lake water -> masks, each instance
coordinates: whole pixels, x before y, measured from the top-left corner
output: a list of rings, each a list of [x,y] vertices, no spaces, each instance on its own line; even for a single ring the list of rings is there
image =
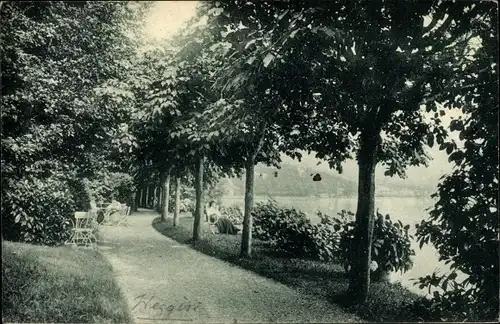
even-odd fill
[[[400,197],[376,197],[375,209],[379,209],[380,214],[390,214],[392,220],[399,220],[405,224],[411,224],[411,234],[415,233],[415,224],[426,218],[428,214],[427,209],[433,206],[433,202],[430,198]],[[396,273],[391,273],[391,281],[399,281],[410,290],[420,294],[428,294],[427,290],[420,290],[418,286],[414,286],[411,279],[421,277],[436,271],[443,272],[449,269],[443,262],[439,262],[439,255],[436,250],[432,245],[424,245],[421,250],[415,240],[411,242],[416,254],[413,259],[414,263],[414,267],[404,274]],[[335,215],[342,210],[349,210],[356,213],[357,197],[335,198],[297,197],[272,197],[280,204],[289,207],[293,207],[310,215],[313,222],[317,221],[314,216],[318,210],[326,214]],[[244,203],[244,196],[227,196],[222,199],[222,203],[227,206],[235,204],[243,207]],[[255,203],[268,201],[268,197],[262,196],[254,197]]]

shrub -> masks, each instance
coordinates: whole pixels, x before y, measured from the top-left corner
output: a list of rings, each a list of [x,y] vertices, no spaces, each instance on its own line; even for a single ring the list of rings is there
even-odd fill
[[[73,179],[70,179],[68,182],[71,194],[74,200],[75,206],[75,210],[82,211],[86,211],[90,209],[91,197],[92,197],[91,192],[88,186],[88,182],[83,178],[77,178]]]
[[[299,211],[279,206],[275,200],[270,199],[267,203],[258,203],[252,212],[254,225],[252,234],[257,238],[270,243],[277,248],[294,256],[326,261],[338,261],[344,263],[347,272],[349,268],[354,236],[354,213],[343,210],[335,218],[319,212],[317,216],[321,219],[317,224],[312,224],[305,214]],[[374,229],[372,252],[372,260],[379,266],[372,273],[375,280],[381,275],[389,271],[407,271],[413,266],[411,256],[415,254],[411,246],[411,237],[408,232],[409,225],[405,226],[400,222],[392,222],[389,215],[383,216],[377,212],[377,219]]]
[[[342,259],[339,253],[340,249],[340,242],[341,236],[339,232],[342,221],[337,218],[334,218],[328,215],[318,212],[316,217],[320,218],[320,222],[310,226],[309,234],[312,238],[312,242],[314,243],[314,247],[311,252],[311,256],[312,258],[324,261],[338,261]]]
[[[193,187],[181,182],[180,189],[180,198],[181,204],[180,212],[184,212],[189,213],[194,211],[195,207],[196,196],[195,195],[195,191]],[[175,184],[171,184],[170,188],[169,203],[169,212],[173,213],[175,206]],[[205,204],[209,201],[205,194]]]
[[[228,219],[235,225],[240,225],[243,223],[243,219],[244,215],[242,210],[240,206],[238,205],[233,205],[228,207],[222,206],[220,211],[223,217],[224,217]]]
[[[409,234],[410,224],[405,225],[400,221],[394,222],[390,219],[390,215],[386,213],[385,217],[377,212],[377,219],[375,223],[373,236],[372,251],[373,255],[371,259],[377,262],[379,268],[383,271],[397,271],[406,272],[412,268],[413,264],[412,257],[415,253],[411,246],[411,240],[413,237]]]
[[[281,229],[278,236],[276,238],[275,243],[278,248],[294,256],[300,257],[313,258],[315,257],[316,245],[314,239],[314,228],[309,221],[302,223],[296,223],[294,218],[287,216],[281,224]],[[294,215],[296,211],[292,209],[289,215]]]
[[[318,224],[312,224],[305,213],[296,210],[283,207],[278,205],[276,201],[271,199],[269,202],[257,204],[253,212],[254,226],[254,236],[262,240],[269,242],[281,250],[298,257],[325,261],[340,260],[339,247],[341,235],[338,230],[340,229],[340,224],[347,222],[343,219],[333,218],[320,212],[317,215],[320,220]]]
[[[182,195],[181,195],[179,212],[182,213],[186,213],[190,212],[194,210],[194,203],[190,200],[192,199],[186,198],[182,199]],[[175,209],[175,195],[172,193],[169,198],[169,213],[173,213]],[[155,206],[159,204],[155,199]],[[161,206],[157,207],[161,209]]]
[[[134,184],[133,177],[128,174],[116,172],[110,174],[110,180],[112,191],[111,196],[115,199],[120,202],[125,203],[131,207],[133,203],[132,199],[135,186]]]
[[[2,233],[5,239],[35,244],[50,245],[56,245],[61,244],[70,236],[70,218],[75,209],[75,204],[66,181],[53,177],[42,180],[34,177],[25,177],[24,179],[9,184],[9,190],[5,192],[2,202]]]
[[[293,208],[288,208],[278,205],[275,200],[271,199],[266,203],[258,203],[252,212],[253,222],[253,235],[257,238],[270,243],[277,248],[282,251],[298,257],[319,258],[319,254],[318,250],[323,242],[314,242],[322,234],[318,230],[310,221],[304,213]]]
[[[193,213],[195,208],[195,202],[188,198],[184,198],[183,200],[181,197],[180,201],[180,205],[179,212],[182,213]],[[169,200],[169,213],[174,213],[175,207],[175,197],[174,195],[170,195]],[[161,214],[162,208],[159,199],[155,198],[153,202],[154,204],[154,210],[159,213]]]
[[[303,225],[309,221],[305,214],[295,209],[289,209],[281,206],[273,199],[269,199],[268,203],[257,203],[252,212],[253,222],[253,237],[266,241],[271,241],[275,240],[284,233],[285,229],[289,226],[298,227]]]
[[[446,276],[442,276],[435,273],[418,279],[417,282],[421,289],[425,287],[432,287],[437,290],[433,291],[432,297],[421,297],[412,303],[408,305],[408,309],[421,321],[434,321],[438,320],[446,322],[461,322],[465,319],[469,321],[485,321],[484,311],[478,305],[478,301],[475,295],[470,293],[470,287],[463,283],[460,283],[455,280],[457,273],[453,272]],[[487,320],[495,321],[494,316]]]
[[[390,271],[399,271],[406,272],[413,266],[413,262],[411,258],[415,253],[411,246],[411,236],[408,232],[410,225],[404,226],[401,221],[393,222],[388,214],[385,217],[377,211],[377,217],[374,225],[372,249],[372,261],[376,261],[376,266],[372,273],[374,279],[377,280],[379,276]],[[339,214],[342,218],[338,221],[343,225],[335,227],[339,231],[341,237],[339,246],[341,255],[347,271],[350,267],[352,255],[352,246],[354,246],[354,231],[355,221],[344,222],[348,217],[355,215],[351,212],[343,211]]]
[[[92,198],[98,201],[110,201],[115,199],[130,206],[133,204],[132,195],[134,188],[133,178],[129,174],[118,172],[109,172],[104,170],[94,177],[87,180],[87,184]]]

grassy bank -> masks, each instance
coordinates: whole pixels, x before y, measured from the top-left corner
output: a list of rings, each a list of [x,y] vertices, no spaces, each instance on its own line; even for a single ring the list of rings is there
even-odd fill
[[[106,323],[128,323],[132,322],[126,303],[113,276],[113,270],[101,254],[95,251],[65,247],[47,247],[8,242],[2,242],[2,282],[3,290],[2,309],[2,322],[7,322]]]
[[[416,299],[417,295],[411,292],[399,284],[383,283],[376,283],[372,284],[368,301],[364,305],[356,306],[347,305],[345,296],[348,286],[348,280],[342,267],[337,264],[308,260],[287,257],[269,248],[263,241],[253,240],[253,256],[251,260],[239,258],[241,235],[208,234],[208,229],[204,228],[203,233],[206,233],[200,241],[190,245],[195,249],[205,254],[218,258],[277,281],[297,289],[306,294],[313,294],[345,307],[350,311],[367,320],[374,321],[418,321],[413,315],[405,310],[404,305]],[[171,218],[163,222],[158,218],[154,220],[153,227],[162,234],[182,243],[190,243],[192,236],[193,217],[180,218],[180,225],[174,229]]]

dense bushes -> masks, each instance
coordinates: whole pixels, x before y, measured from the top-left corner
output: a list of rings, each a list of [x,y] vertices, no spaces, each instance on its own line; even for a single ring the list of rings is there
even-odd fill
[[[86,182],[90,192],[91,198],[97,201],[110,201],[114,199],[123,203],[127,203],[130,207],[133,203],[132,198],[132,194],[135,187],[134,184],[133,179],[129,174],[118,172],[108,172],[103,170],[94,177],[87,179]]]
[[[1,119],[2,223],[2,232],[5,239],[44,244],[56,244],[62,242],[67,234],[67,218],[76,210],[87,210],[90,196],[81,179],[94,176],[98,170],[127,169],[131,140],[126,125],[131,118],[134,105],[129,87],[133,72],[129,62],[135,55],[136,42],[128,36],[140,26],[136,22],[140,15],[138,8],[124,3],[60,2],[2,3],[2,18],[0,52],[2,71]],[[97,188],[105,178],[97,176],[92,181]],[[99,57],[101,68],[96,68],[95,57]],[[85,26],[84,30],[74,26]]]
[[[36,175],[31,176],[27,175],[21,178],[6,179],[1,183],[9,190],[2,190],[2,237],[7,240],[46,245],[58,245],[64,243],[70,235],[70,219],[75,211],[87,211],[90,206],[90,199],[101,200],[110,200],[114,198],[120,201],[129,202],[131,194],[132,184],[130,177],[125,174],[112,173],[91,179],[80,178],[69,175],[53,175],[47,178]]]
[[[342,211],[342,214],[339,214],[340,217],[334,217],[318,212],[317,216],[321,221],[314,226],[315,231],[313,232],[316,249],[316,253],[320,260],[329,261],[333,260],[338,262],[342,260],[343,255],[339,254],[342,235],[341,234],[342,224],[352,221],[351,217],[353,214],[349,212]]]
[[[179,211],[182,213],[186,212],[187,213],[191,213],[195,208],[195,196],[193,188],[189,187],[185,184],[181,183],[180,188],[180,206]],[[172,185],[170,190],[169,201],[169,212],[173,213],[175,208],[175,185]],[[159,205],[159,201],[155,203]]]
[[[379,279],[386,273],[393,271],[398,271],[407,272],[413,265],[412,257],[416,252],[411,248],[411,241],[412,237],[408,232],[410,225],[404,226],[401,221],[397,221],[393,222],[388,214],[385,217],[377,211],[377,217],[374,225],[372,249],[372,262],[373,268],[372,277],[375,281]],[[355,221],[344,222],[339,230],[341,232],[340,247],[340,252],[347,271],[351,263],[352,254],[350,252],[354,243],[354,231]],[[355,216],[350,212],[342,211],[341,215],[341,222],[346,219],[345,215]]]
[[[293,208],[289,209],[278,205],[276,201],[271,199],[268,203],[258,203],[252,212],[253,222],[254,223],[253,232],[254,237],[270,243],[283,252],[299,257],[303,257],[321,260],[331,260],[335,258],[335,247],[338,241],[338,235],[332,229],[329,219],[326,215],[318,214],[321,219],[320,224],[312,224],[305,214]]]
[[[418,317],[420,321],[435,321],[437,320],[455,322],[467,320],[468,321],[484,321],[486,318],[494,323],[495,319],[491,314],[489,318],[485,317],[485,313],[491,310],[491,306],[485,303],[481,309],[475,295],[469,292],[473,289],[469,285],[456,281],[457,273],[451,272],[443,276],[436,273],[417,279],[420,288],[429,287],[435,289],[431,297],[421,297],[408,306],[410,311]],[[495,302],[491,300],[487,302]]]
[[[289,225],[294,227],[301,226],[309,222],[305,214],[295,209],[291,209],[285,208],[277,204],[275,200],[271,199],[266,203],[257,203],[252,212],[253,222],[253,237],[266,241],[270,241],[278,239],[282,236]]]
[[[224,217],[228,219],[235,225],[240,225],[243,223],[243,219],[244,215],[242,210],[240,206],[236,205],[233,205],[228,207],[222,206],[220,211],[223,217]]]
[[[53,177],[42,180],[34,177],[26,177],[19,181],[12,181],[9,185],[10,190],[5,192],[2,198],[2,234],[5,240],[19,241],[34,244],[53,245],[57,245],[63,243],[69,236],[69,232],[70,218],[75,209],[75,203],[67,181]]]
[[[280,250],[295,256],[327,261],[335,261],[343,263],[347,271],[351,263],[350,259],[354,236],[354,213],[343,210],[336,218],[320,213],[316,214],[320,221],[313,225],[305,214],[292,208],[286,208],[278,205],[273,199],[266,203],[258,203],[252,213],[254,226],[253,230],[254,237],[268,242]],[[389,215],[383,216],[377,212],[377,220],[375,224],[372,251],[372,261],[374,261],[373,275],[376,280],[380,274],[390,271],[408,271],[413,265],[411,258],[415,253],[411,247],[411,237],[408,232],[409,225],[404,226],[400,221],[393,222]]]
[[[91,200],[92,194],[88,185],[86,179],[78,178],[68,180],[68,184],[70,189],[71,194],[74,200],[75,206],[75,210],[80,211],[86,211],[90,209]]]

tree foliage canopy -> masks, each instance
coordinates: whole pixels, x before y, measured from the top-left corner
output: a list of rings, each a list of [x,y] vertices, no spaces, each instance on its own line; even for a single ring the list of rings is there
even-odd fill
[[[77,178],[92,177],[102,170],[119,171],[119,162],[132,142],[128,132],[128,125],[134,106],[134,97],[127,84],[126,74],[130,71],[135,53],[136,43],[130,36],[140,24],[143,5],[134,6],[130,3],[88,2],[4,2],[1,8],[2,23],[0,52],[2,59],[1,133],[2,165],[2,194],[9,193],[14,195],[2,202],[3,215],[14,223],[19,223],[19,214],[28,219],[41,216],[29,208],[29,202],[18,196],[24,189],[18,186],[23,181],[36,183],[40,181],[59,182],[62,192],[73,184]],[[68,208],[64,207],[59,216],[67,217]],[[49,190],[45,193],[49,201],[54,193]],[[64,206],[74,204],[66,200]],[[43,197],[39,197],[39,203],[43,204]],[[54,190],[56,185],[46,187]]]
[[[450,321],[469,319],[482,320],[496,320],[498,315],[499,265],[498,234],[498,58],[498,16],[494,7],[480,20],[471,21],[471,27],[481,39],[481,47],[472,54],[472,62],[453,78],[453,90],[443,93],[443,101],[462,108],[464,118],[454,119],[450,125],[450,130],[459,134],[459,138],[463,141],[463,147],[459,148],[450,141],[446,142],[442,147],[449,155],[449,160],[456,165],[452,173],[443,177],[437,191],[433,196],[437,200],[429,218],[421,223],[417,231],[421,244],[430,241],[439,251],[440,259],[451,266],[450,273],[430,275],[420,279],[420,284],[427,286],[436,286],[444,290],[435,297],[436,305],[443,305],[447,303],[452,306],[447,312],[437,311],[438,315]],[[465,281],[459,280],[457,272],[467,275]],[[439,310],[433,307],[430,313]]]

